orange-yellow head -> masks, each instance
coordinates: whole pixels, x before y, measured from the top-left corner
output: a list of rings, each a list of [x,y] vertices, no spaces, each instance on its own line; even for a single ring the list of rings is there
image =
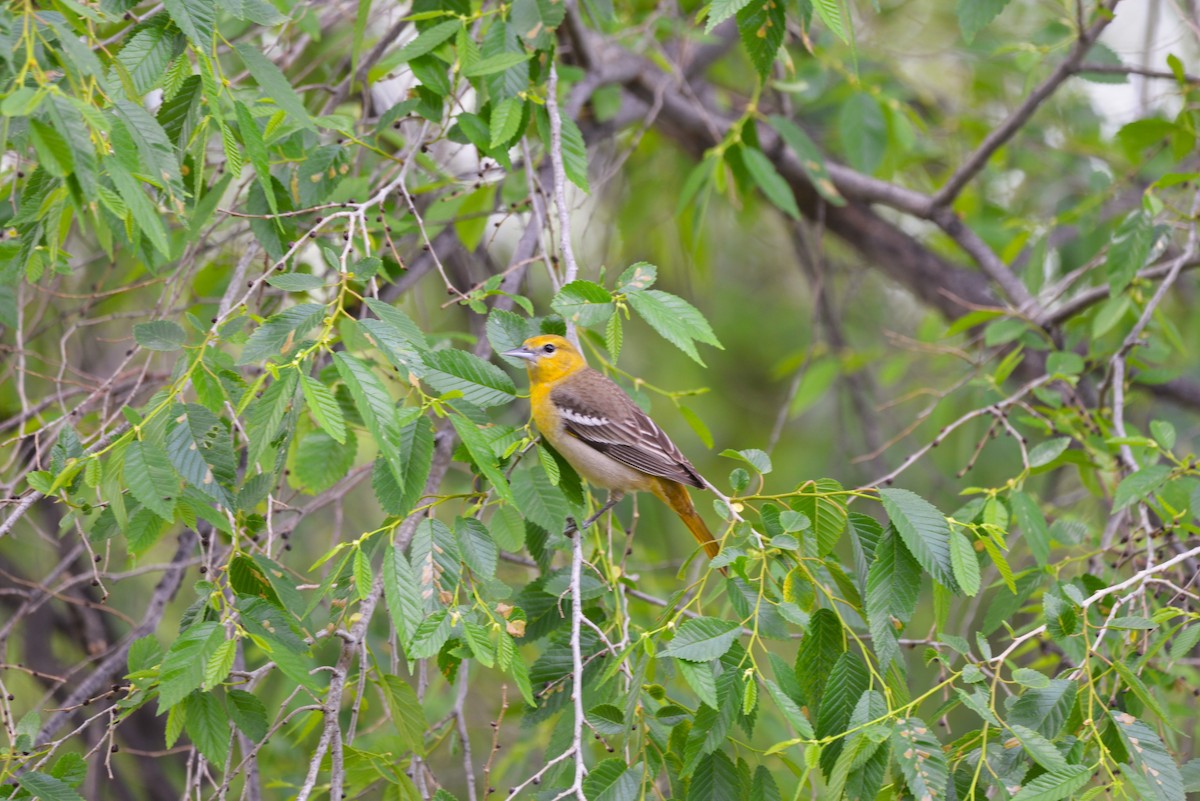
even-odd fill
[[[586,367],[586,362],[581,354],[572,343],[563,337],[555,335],[540,335],[526,339],[520,348],[504,352],[502,355],[526,360],[528,373],[532,383],[553,383]]]

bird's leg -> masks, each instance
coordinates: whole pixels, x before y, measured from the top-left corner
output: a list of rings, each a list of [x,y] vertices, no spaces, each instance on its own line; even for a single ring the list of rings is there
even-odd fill
[[[586,530],[601,517],[623,499],[624,493],[613,489],[609,494],[607,499],[603,506],[593,515],[585,520],[582,526],[577,526],[572,518],[568,518],[565,534],[571,537],[576,530]]]

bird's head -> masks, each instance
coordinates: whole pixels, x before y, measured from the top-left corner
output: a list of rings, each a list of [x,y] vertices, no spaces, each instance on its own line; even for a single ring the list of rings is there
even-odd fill
[[[539,335],[525,340],[521,347],[504,353],[501,355],[523,359],[528,362],[527,367],[531,380],[538,382],[552,382],[564,377],[586,366],[584,358],[575,346],[563,337],[555,335]]]

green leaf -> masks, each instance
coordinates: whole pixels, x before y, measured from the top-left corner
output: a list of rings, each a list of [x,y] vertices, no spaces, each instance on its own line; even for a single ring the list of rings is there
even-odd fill
[[[696,340],[723,349],[704,316],[692,305],[678,296],[657,290],[645,290],[628,294],[627,298],[634,311],[646,321],[653,329],[699,364],[704,365],[695,347]]]
[[[306,403],[316,423],[338,443],[346,443],[346,433],[344,415],[332,392],[323,384],[305,373],[300,373],[300,383]]]
[[[845,506],[838,497],[830,497],[830,494],[840,492],[844,489],[836,480],[824,478],[811,483],[803,488],[804,493],[790,502],[793,509],[807,516],[812,524],[812,533],[817,539],[817,556],[826,556],[834,550],[847,526],[847,512]]]
[[[395,476],[385,460],[378,460],[372,473],[372,486],[383,508],[389,515],[404,516],[414,507],[424,491],[426,479],[429,473],[433,450],[433,432],[428,418],[423,416],[401,428],[397,436],[397,454],[401,468],[399,477]]]
[[[1151,214],[1140,209],[1130,213],[1121,223],[1113,235],[1112,243],[1106,256],[1105,269],[1112,297],[1120,294],[1132,280],[1136,274],[1148,261],[1160,233]]]
[[[532,57],[533,53],[509,52],[501,52],[483,59],[462,70],[462,75],[469,78],[481,77],[503,72],[519,64],[526,62]]]
[[[981,574],[977,554],[964,534],[958,530],[950,534],[950,554],[953,573],[960,587],[965,594],[973,597],[979,592],[981,584]]]
[[[1030,466],[1034,468],[1045,466],[1053,462],[1068,448],[1072,440],[1068,437],[1057,437],[1038,444],[1030,450],[1029,455]]]
[[[168,352],[180,350],[186,340],[186,334],[182,327],[173,321],[160,320],[146,323],[135,324],[133,332],[135,340],[140,346],[149,350]]]
[[[495,149],[508,144],[513,141],[520,131],[520,125],[524,112],[524,101],[517,97],[512,97],[501,102],[492,109],[489,125],[490,148]]]
[[[423,377],[424,381],[443,393],[459,391],[467,402],[485,408],[509,403],[515,398],[516,389],[511,378],[501,369],[464,350],[450,348],[426,353],[423,360],[429,369]]]
[[[765,79],[769,74],[776,55],[784,39],[786,24],[785,4],[771,0],[753,0],[736,13],[737,26],[741,40],[759,77]]]
[[[1012,704],[1007,720],[1009,724],[1020,724],[1035,730],[1047,738],[1053,740],[1062,728],[1074,705],[1077,687],[1075,682],[1062,679],[1050,680],[1050,687],[1043,689],[1029,689]]]
[[[845,650],[842,625],[835,614],[830,609],[819,609],[813,614],[807,631],[798,648],[795,665],[795,675],[803,694],[803,699],[811,714],[818,714],[822,696],[833,666]]]
[[[170,17],[196,47],[207,54],[212,51],[216,17],[216,10],[214,0],[164,0],[164,7]]]
[[[424,737],[428,726],[420,699],[413,687],[398,676],[387,674],[382,677],[386,690],[385,696],[395,727],[395,732],[400,735],[400,740],[404,749],[413,751],[421,756],[427,752]]]
[[[864,93],[855,93],[843,104],[839,112],[837,126],[839,142],[848,162],[856,169],[867,174],[874,174],[882,162],[888,143],[886,118],[878,101],[871,95]]]
[[[1141,469],[1125,477],[1119,484],[1114,494],[1113,507],[1114,511],[1123,509],[1138,501],[1144,500],[1152,493],[1161,487],[1171,473],[1171,468],[1166,465],[1152,465]]]
[[[477,576],[484,578],[494,577],[498,561],[499,551],[486,526],[476,518],[458,518],[455,522],[455,534],[463,561]]]
[[[786,117],[772,114],[768,119],[769,123],[791,149],[816,189],[825,200],[836,206],[843,206],[846,202],[836,188],[826,168],[823,153],[799,125]]]
[[[104,158],[103,166],[113,183],[138,229],[161,255],[170,257],[170,249],[165,228],[160,211],[148,198],[142,186],[115,157]]]
[[[1010,728],[1025,750],[1035,762],[1049,772],[1067,771],[1070,767],[1058,749],[1047,739],[1034,730],[1019,724],[1014,724]]]
[[[263,95],[269,98],[285,112],[292,121],[307,129],[316,131],[316,126],[301,98],[279,68],[262,54],[261,50],[249,44],[242,43],[234,45],[235,49],[252,76],[259,85]],[[185,2],[189,0],[175,0],[175,2]],[[190,0],[195,3],[204,0]]]
[[[396,439],[398,422],[395,402],[377,375],[362,360],[343,352],[337,352],[333,357],[336,369],[351,395],[368,431],[373,436],[383,458],[387,463],[398,483],[403,481],[403,469],[399,459]]]
[[[544,469],[518,470],[512,477],[512,493],[516,506],[526,519],[551,532],[558,532],[564,530],[566,518],[570,512],[568,501],[560,488],[552,485]]]
[[[264,739],[268,731],[269,725],[266,707],[258,697],[246,691],[232,688],[226,691],[230,716],[235,726],[253,742],[259,742]]]
[[[300,342],[305,334],[323,320],[327,310],[322,304],[308,303],[291,307],[269,318],[253,332],[247,341],[237,361],[238,365],[257,364],[277,356],[286,357]]]
[[[957,589],[951,558],[950,529],[943,514],[931,504],[911,491],[892,488],[883,488],[879,492],[884,508],[910,552],[930,575],[946,588]]]
[[[72,151],[66,140],[59,131],[37,119],[29,119],[29,132],[41,165],[49,174],[58,177],[64,177],[74,172],[74,159]]]
[[[186,710],[185,727],[188,736],[203,756],[215,765],[223,765],[228,755],[229,745],[229,721],[219,701],[209,693],[193,692],[187,697],[184,705]]]
[[[515,503],[512,492],[504,475],[499,469],[496,455],[487,439],[471,420],[453,413],[450,417],[451,422],[475,464],[492,485],[498,496],[509,503]],[[545,476],[542,470],[527,471]]]
[[[412,635],[423,618],[423,605],[419,592],[419,586],[411,565],[401,551],[395,548],[387,548],[383,564],[383,572],[385,599],[391,616],[391,623],[400,636],[401,643],[407,647]]]
[[[204,678],[201,689],[207,692],[222,683],[228,675],[233,666],[234,661],[236,657],[238,644],[238,640],[225,640],[218,647],[209,660],[205,668]]]
[[[325,281],[319,276],[303,273],[283,273],[268,278],[267,283],[276,288],[290,292],[304,292],[319,288],[325,285]]]
[[[1013,680],[1024,686],[1037,689],[1047,689],[1050,685],[1050,679],[1040,672],[1029,668],[1017,668],[1012,672]]]
[[[1045,518],[1035,500],[1021,490],[1011,493],[1009,498],[1015,520],[1021,531],[1023,537],[1038,565],[1044,567],[1049,561],[1049,531]]]
[[[687,801],[728,801],[741,797],[741,787],[737,769],[724,751],[717,750],[700,760],[693,774],[687,795]]]
[[[706,34],[712,33],[713,29],[722,22],[734,15],[748,4],[751,0],[714,0],[709,7],[705,30]]]
[[[1060,801],[1069,797],[1077,790],[1085,786],[1091,780],[1092,770],[1088,766],[1070,766],[1063,770],[1042,774],[1023,786],[1013,797],[1013,801]]]
[[[921,718],[909,717],[898,721],[892,735],[894,755],[908,784],[910,792],[917,798],[944,798],[949,774],[945,755],[940,742]]]
[[[706,617],[691,618],[683,623],[661,655],[696,662],[706,662],[718,659],[726,653],[740,634],[741,626],[735,621]]]
[[[585,327],[592,327],[608,321],[615,311],[612,295],[603,287],[587,280],[578,280],[565,285],[554,298],[550,306],[568,322]]]
[[[452,19],[437,24],[422,31],[417,38],[410,42],[394,55],[387,58],[388,63],[394,65],[402,64],[413,59],[431,52],[437,47],[454,36],[462,26],[462,22],[456,19]]]
[[[763,679],[769,693],[789,722],[801,737],[808,739],[815,739],[816,735],[809,720],[805,715],[803,711],[779,686],[776,682],[770,679]]]
[[[265,26],[274,26],[288,19],[281,14],[266,0],[220,0],[220,4],[223,9],[236,18]],[[369,10],[370,2],[362,4]]]
[[[816,725],[816,733],[819,739],[845,733],[852,713],[860,698],[870,685],[870,676],[866,666],[856,654],[844,651],[832,668],[823,693]],[[844,739],[839,739],[824,745],[820,760],[822,771],[829,777],[842,750]]]
[[[627,731],[628,725],[625,721],[623,713],[621,709],[611,704],[602,704],[592,708],[586,715],[589,726],[598,733],[603,735],[614,736],[622,734]]]
[[[344,443],[339,443],[324,431],[312,431],[301,438],[292,452],[292,484],[306,493],[315,495],[328,490],[347,475],[353,466],[357,451],[357,438],[349,432]]]
[[[568,179],[584,192],[590,192],[588,176],[588,162],[586,146],[582,133],[575,121],[569,117],[563,116],[561,134],[562,142],[562,152],[564,163],[564,170]]]
[[[165,452],[159,446],[147,441],[133,440],[125,451],[123,474],[131,494],[144,506],[168,522],[174,518],[175,499],[179,491],[179,482]]]
[[[826,27],[845,44],[851,44],[851,32],[847,27],[846,20],[848,16],[843,5],[843,0],[813,0],[813,7],[817,16]]]
[[[168,650],[163,659],[159,672],[159,714],[172,707],[201,686],[204,680],[206,666],[224,638],[224,631],[216,621],[209,621],[196,624],[184,631]]]
[[[18,778],[20,786],[26,791],[41,801],[83,801],[82,797],[67,783],[57,778],[38,772],[31,772]]]
[[[910,621],[917,603],[920,587],[920,566],[905,546],[893,527],[888,527],[876,546],[874,559],[868,571],[865,598],[868,622],[876,655],[879,659],[881,669],[885,670],[893,659],[899,654],[899,644],[893,620],[905,625]]]
[[[960,28],[966,41],[971,42],[979,32],[991,22],[1007,5],[1010,0],[958,0],[957,13]]]
[[[756,148],[744,147],[741,151],[743,162],[755,183],[772,204],[797,221],[801,216],[792,190],[785,179],[779,174],[767,156]]]
[[[168,15],[156,15],[140,26],[126,40],[116,59],[132,77],[134,90],[141,96],[161,83],[175,52],[178,33],[166,33],[170,21]]]

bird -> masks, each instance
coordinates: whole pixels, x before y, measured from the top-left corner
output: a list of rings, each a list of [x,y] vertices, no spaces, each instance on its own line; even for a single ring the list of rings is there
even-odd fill
[[[530,400],[533,419],[542,437],[592,486],[606,489],[610,495],[600,510],[583,524],[584,530],[629,493],[649,491],[673,510],[712,559],[720,553],[720,546],[695,508],[688,487],[709,488],[705,480],[660,427],[611,378],[588,366],[584,357],[570,341],[559,335],[540,335],[526,339],[519,348],[506,351],[501,355],[526,360],[530,386]]]

